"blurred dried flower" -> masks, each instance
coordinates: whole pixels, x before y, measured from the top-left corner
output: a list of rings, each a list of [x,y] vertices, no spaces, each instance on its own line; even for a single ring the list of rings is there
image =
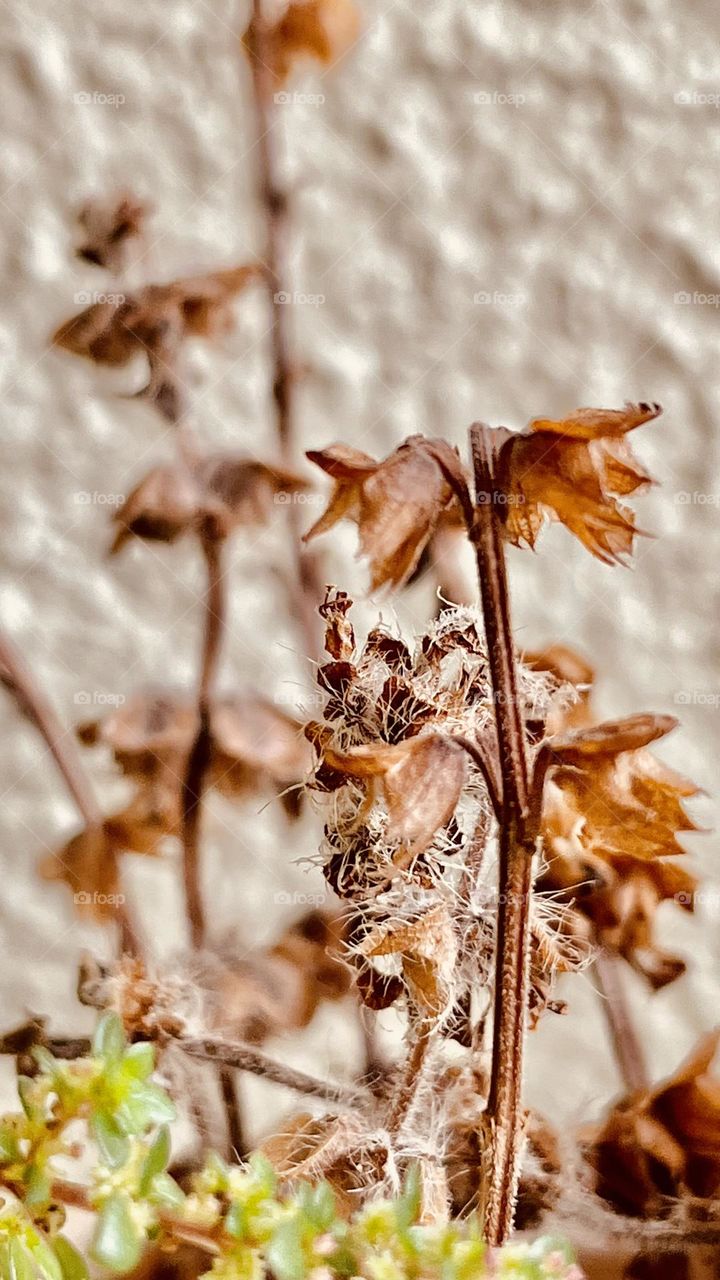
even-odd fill
[[[102,365],[121,368],[140,353],[148,357],[149,381],[140,394],[149,399],[167,420],[174,422],[181,416],[181,386],[176,367],[180,346],[187,337],[213,338],[232,328],[232,303],[235,297],[264,272],[261,264],[251,263],[239,267],[175,281],[162,285],[148,285],[132,294],[122,295],[92,305],[62,325],[53,336],[53,344]]]
[[[117,273],[124,265],[129,242],[140,235],[145,220],[149,211],[149,206],[128,191],[119,194],[88,200],[81,208],[78,214],[78,221],[84,233],[84,239],[77,251],[79,258]]]
[[[248,30],[242,42],[249,52],[260,44],[263,60],[271,68],[274,79],[279,84],[284,83],[297,62],[305,58],[312,58],[327,66],[337,61],[357,40],[360,30],[360,17],[353,0],[293,0],[276,23],[263,31],[261,41],[256,43],[253,32]]]
[[[720,1031],[714,1031],[702,1039],[688,1059],[671,1078],[652,1089],[638,1092],[621,1101],[592,1138],[588,1156],[597,1173],[597,1192],[622,1212],[642,1216],[662,1216],[670,1206],[670,1201],[686,1192],[706,1198],[714,1198],[720,1190],[720,1079],[710,1071],[720,1040]]]
[[[286,469],[234,454],[218,454],[203,461],[193,472],[180,464],[159,466],[151,470],[130,493],[123,504],[112,516],[118,528],[110,552],[115,555],[133,535],[142,539],[172,543],[188,532],[203,529],[206,535],[216,538],[225,538],[238,526],[262,523],[269,519],[276,495],[291,495],[308,487],[306,482],[297,474]]]

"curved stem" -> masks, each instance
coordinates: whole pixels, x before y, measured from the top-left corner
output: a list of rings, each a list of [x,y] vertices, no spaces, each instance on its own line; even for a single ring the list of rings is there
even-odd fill
[[[626,1088],[630,1092],[646,1089],[649,1084],[643,1050],[632,1021],[622,980],[620,959],[605,949],[601,949],[596,956],[594,963],[601,993],[604,998],[602,1002],[610,1031],[616,1057]]]

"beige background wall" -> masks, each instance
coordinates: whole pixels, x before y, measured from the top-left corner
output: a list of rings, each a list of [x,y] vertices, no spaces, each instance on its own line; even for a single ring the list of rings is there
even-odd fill
[[[299,397],[303,445],[342,440],[382,453],[413,431],[444,434],[460,444],[473,417],[510,425],[584,404],[620,405],[624,399],[659,399],[666,415],[638,434],[638,452],[663,485],[641,501],[642,524],[660,537],[642,543],[633,573],[594,563],[561,529],[549,532],[538,555],[511,553],[518,637],[531,645],[563,637],[598,663],[607,712],[680,709],[684,723],[665,755],[713,792],[720,722],[717,637],[720,475],[718,402],[720,68],[713,3],[449,3],[364,0],[364,35],[330,75],[308,68],[291,87],[324,100],[281,106],[277,126],[297,224],[290,288],[325,300],[291,310],[299,355],[310,367]],[[131,550],[115,564],[105,562],[108,503],[173,448],[169,433],[147,407],[112,395],[139,385],[140,373],[106,375],[48,349],[48,334],[106,280],[72,258],[72,212],[84,196],[127,184],[156,203],[147,253],[128,284],[242,261],[260,248],[248,79],[236,46],[245,7],[222,0],[65,0],[3,0],[0,13],[4,51],[0,211],[3,232],[2,391],[4,454],[0,485],[5,533],[1,614],[69,724],[86,714],[80,694],[95,702],[156,678],[190,681],[199,634],[201,567],[186,549]],[[68,898],[59,887],[38,888],[34,873],[40,854],[72,831],[75,815],[41,745],[4,698],[0,796],[4,1026],[32,1008],[61,1025],[80,1024],[72,993],[78,948],[108,949],[100,931],[74,923]],[[279,810],[234,812],[218,801],[213,810],[207,880],[217,936],[234,928],[246,944],[272,936],[280,908],[273,895],[318,888],[290,859],[312,852],[313,831],[288,832]],[[223,679],[274,686],[287,707],[300,700],[307,673],[280,602],[284,546],[279,526],[235,542],[232,574],[232,618]],[[236,333],[186,356],[196,429],[209,443],[238,443],[257,456],[272,454],[263,300],[250,295],[238,304]],[[671,909],[663,921],[673,945],[690,958],[690,975],[651,1000],[633,983],[660,1071],[672,1067],[696,1033],[717,1017],[720,902],[716,836],[691,841],[710,882],[695,925]],[[542,1065],[532,1090],[552,1112],[581,1116],[617,1085],[589,976],[571,987],[572,1017],[546,1021],[532,1048]],[[150,928],[168,952],[180,941],[177,867],[134,864],[131,884]],[[346,1053],[332,1014],[324,1016],[305,1055],[340,1070]],[[359,590],[365,574],[350,562],[353,536],[342,534],[327,578]],[[427,583],[396,606],[404,626],[424,617],[432,601]],[[103,798],[115,798],[110,770],[99,761],[94,776]]]

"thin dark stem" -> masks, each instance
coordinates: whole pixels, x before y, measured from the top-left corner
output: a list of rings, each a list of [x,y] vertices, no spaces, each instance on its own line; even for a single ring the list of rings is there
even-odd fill
[[[212,697],[225,627],[227,609],[223,579],[223,543],[207,529],[201,532],[201,545],[207,573],[204,636],[198,690],[198,730],[190,751],[182,791],[182,823],[183,869],[187,916],[193,948],[202,948],[206,939],[206,921],[201,882],[201,856],[200,845],[203,798],[213,750],[211,716]],[[218,1071],[218,1081],[226,1120],[229,1149],[241,1157],[245,1153],[246,1147],[241,1109],[232,1068],[224,1064]]]
[[[485,1230],[489,1244],[501,1245],[512,1232],[522,1152],[522,1089],[525,1037],[529,990],[530,920],[534,832],[527,828],[529,781],[524,727],[519,702],[505,560],[496,508],[489,430],[480,423],[470,429],[477,506],[472,536],[475,547],[494,699],[503,796],[499,844],[499,896],[495,974],[492,1062],[487,1114],[491,1145],[486,1191]]]
[[[8,637],[0,630],[0,679],[13,695],[21,711],[40,733],[48,747],[82,818],[88,828],[101,826],[102,815],[98,807],[71,734],[65,730],[46,696],[38,685],[24,660]]]
[[[617,1061],[628,1093],[648,1088],[649,1083],[643,1051],[631,1017],[623,984],[620,958],[601,948],[595,958],[595,968],[601,993],[603,1007],[608,1024]]]
[[[182,1051],[190,1056],[220,1063],[232,1068],[261,1076],[287,1088],[337,1103],[353,1107],[372,1103],[372,1098],[363,1090],[329,1081],[323,1081],[278,1062],[252,1047],[211,1037],[192,1039],[180,1038],[175,1042]]]
[[[200,880],[200,829],[204,788],[212,751],[211,728],[211,693],[220,652],[226,610],[222,578],[222,545],[213,538],[203,535],[201,541],[207,572],[203,650],[198,688],[198,730],[190,752],[182,790],[182,819],[183,869],[187,915],[193,947],[201,947],[205,941],[206,923]]]
[[[294,414],[295,369],[292,361],[289,322],[291,307],[287,305],[287,250],[289,227],[287,196],[280,185],[274,141],[274,75],[267,50],[266,25],[260,0],[253,0],[251,21],[246,38],[251,70],[256,119],[261,201],[264,212],[266,241],[265,252],[266,271],[265,280],[272,313],[271,341],[273,369],[272,391],[280,459],[284,466],[291,468],[296,461]],[[293,554],[292,576],[289,585],[292,595],[292,605],[301,630],[306,656],[315,657],[319,649],[319,628],[317,612],[322,596],[314,556],[305,550],[301,541],[301,509],[291,502],[286,507]]]
[[[0,680],[14,697],[21,712],[38,731],[48,747],[71,796],[87,828],[101,828],[103,819],[72,734],[63,727],[50,702],[38,684],[26,663],[8,636],[0,629]],[[121,949],[126,953],[139,954],[139,943],[125,904],[118,905]],[[107,857],[116,858],[116,852],[108,844]]]

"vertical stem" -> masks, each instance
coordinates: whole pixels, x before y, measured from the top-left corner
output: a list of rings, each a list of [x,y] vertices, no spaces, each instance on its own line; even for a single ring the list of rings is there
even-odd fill
[[[386,1127],[391,1136],[397,1136],[414,1102],[421,1079],[432,1039],[434,1024],[431,1019],[415,1019],[411,1018],[411,1028],[412,1042],[387,1115]]]
[[[289,322],[290,307],[281,298],[287,289],[288,199],[280,185],[273,133],[274,126],[273,97],[275,78],[267,45],[267,26],[263,17],[261,0],[253,0],[251,21],[246,37],[251,69],[256,119],[261,201],[264,210],[266,238],[265,257],[266,268],[265,279],[272,315],[271,338],[273,373],[272,388],[277,436],[281,463],[291,469],[295,461],[294,397],[295,375],[291,353]],[[319,631],[317,609],[321,601],[321,590],[313,556],[304,549],[301,540],[300,509],[291,502],[286,506],[293,559],[291,584],[293,608],[301,629],[306,656],[315,657],[319,649]]]
[[[486,1193],[486,1236],[491,1245],[501,1245],[512,1231],[522,1153],[522,1089],[526,1019],[529,991],[530,920],[534,832],[526,828],[529,782],[524,729],[518,697],[505,560],[496,509],[489,431],[479,423],[470,428],[475,481],[477,513],[471,536],[475,546],[493,692],[503,790],[499,856],[499,889],[491,1078],[487,1112],[491,1144]]]
[[[201,532],[201,544],[207,572],[204,637],[198,688],[198,730],[189,755],[182,791],[182,822],[183,872],[187,915],[192,946],[198,948],[203,946],[206,938],[206,916],[201,887],[201,867],[200,846],[202,807],[207,773],[212,757],[212,730],[211,719],[212,697],[226,619],[226,602],[223,584],[222,553],[223,544],[208,529]],[[227,1122],[229,1148],[239,1156],[243,1156],[246,1150],[240,1106],[236,1092],[235,1075],[231,1067],[219,1066],[218,1079]]]
[[[619,958],[603,948],[595,958],[595,968],[603,1000],[602,1004],[607,1020],[618,1065],[628,1092],[633,1092],[647,1088],[649,1083],[645,1063],[644,1054],[631,1017],[622,980]]]

